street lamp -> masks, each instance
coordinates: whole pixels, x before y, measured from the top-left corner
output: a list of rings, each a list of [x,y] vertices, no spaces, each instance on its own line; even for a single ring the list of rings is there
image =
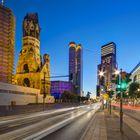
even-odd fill
[[[123,99],[122,86],[122,76],[121,78],[122,73],[122,69],[119,70],[121,71],[117,70],[114,72],[116,73],[114,74],[119,75],[119,80],[118,84],[120,85],[120,130],[122,133],[123,125],[123,109],[122,105]]]
[[[122,87],[120,87],[120,96],[121,94],[120,101],[120,130],[122,133],[123,125],[123,105],[122,107],[123,98]],[[122,76],[121,78],[122,72],[122,68],[119,75],[120,79],[119,77],[120,82],[119,82],[121,85],[122,81]]]
[[[115,75],[119,75],[120,73],[120,71],[119,70],[115,70]]]
[[[99,78],[104,77],[104,72],[103,71],[99,71],[99,75],[101,77]],[[101,89],[101,83],[100,85],[100,95],[103,94],[104,90],[103,86]],[[104,110],[104,101],[102,96],[102,104]],[[101,99],[101,96],[100,97]]]
[[[100,75],[101,77],[104,76],[104,72],[102,71],[100,71],[99,73],[99,77]]]
[[[112,90],[110,87],[108,90],[109,100],[108,105],[108,109],[111,116],[111,100],[112,92],[111,94]]]
[[[46,92],[46,72],[44,72],[44,79],[41,80],[43,85],[43,90],[44,88],[43,93],[43,110],[45,110],[45,104]]]
[[[104,90],[102,87],[101,91],[103,92]]]
[[[119,70],[121,71],[117,70],[115,71],[115,75],[118,75],[119,77],[118,82],[119,80],[118,85],[120,85],[120,130],[122,133],[123,125],[123,108],[122,104],[123,100],[123,96],[122,87],[123,89],[122,84],[122,69]]]

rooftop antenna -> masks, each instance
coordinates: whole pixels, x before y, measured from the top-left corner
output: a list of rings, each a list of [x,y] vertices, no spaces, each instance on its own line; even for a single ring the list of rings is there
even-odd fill
[[[4,0],[2,0],[1,3],[3,6],[4,4]]]

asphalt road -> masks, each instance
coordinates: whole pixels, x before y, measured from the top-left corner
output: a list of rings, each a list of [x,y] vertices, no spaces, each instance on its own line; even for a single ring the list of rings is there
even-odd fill
[[[95,113],[95,111],[93,110],[91,110],[85,114],[82,116],[81,116],[71,123],[64,127],[49,135],[43,138],[42,140],[58,140],[59,137],[59,140],[80,140],[80,139],[85,131],[90,121]]]
[[[24,115],[18,115],[9,117],[1,118],[0,119],[0,140],[19,140],[23,139],[27,140],[34,139],[40,139],[44,137],[46,138],[46,136],[62,128],[69,127],[71,126],[73,128],[65,128],[68,129],[66,134],[71,131],[69,134],[70,140],[72,131],[73,133],[75,132],[79,135],[76,135],[72,138],[76,137],[75,138],[79,137],[81,132],[83,132],[87,124],[90,119],[90,116],[92,116],[96,110],[101,106],[99,105],[101,104],[97,103],[92,105],[87,105],[75,107],[61,109],[57,109],[48,111],[33,113],[28,114]],[[81,131],[78,130],[78,127],[77,129],[78,131],[75,130],[76,126],[79,126]],[[75,125],[70,125],[73,124],[73,123],[78,125],[73,126]]]

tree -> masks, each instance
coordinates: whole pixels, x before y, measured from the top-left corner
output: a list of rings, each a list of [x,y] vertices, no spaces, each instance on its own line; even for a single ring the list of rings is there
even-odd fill
[[[140,89],[140,84],[139,84],[135,82],[134,82],[130,84],[129,89],[129,97],[133,99],[133,103],[134,101],[134,100],[138,98],[139,96],[140,98],[140,91],[137,89]]]
[[[77,102],[78,100],[78,96],[75,94],[68,91],[64,91],[62,94],[61,98],[63,101],[64,102]]]
[[[128,98],[128,94],[127,96],[126,92],[122,91],[123,93],[122,94],[123,98]],[[117,98],[120,98],[121,96],[120,92],[117,94]]]
[[[68,101],[70,92],[68,91],[64,91],[61,96],[61,98],[63,102],[67,102]]]

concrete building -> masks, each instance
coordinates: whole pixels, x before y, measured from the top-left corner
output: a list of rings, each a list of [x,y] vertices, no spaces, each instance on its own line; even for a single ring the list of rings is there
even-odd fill
[[[82,66],[83,68],[82,57],[82,51],[81,44],[77,44],[74,42],[70,42],[69,45],[69,75],[72,75],[73,79],[72,77],[72,81],[70,78],[69,81],[70,83],[71,81],[74,86],[75,84],[76,92],[79,96],[80,95],[82,94],[83,84],[83,72],[82,74],[83,69]]]
[[[30,88],[31,87],[26,87],[15,85],[5,83],[1,82],[0,83],[0,108],[1,106],[18,105],[26,105],[30,103],[42,103],[43,101],[43,97],[40,93],[40,89]],[[45,103],[54,103],[54,98],[51,96],[47,96],[45,100]]]
[[[38,14],[36,13],[28,13],[25,17],[23,23],[23,33],[22,44],[22,48],[20,52],[18,62],[15,78],[15,84],[22,86],[30,87],[38,89],[40,89],[41,94],[45,93],[50,96],[50,59],[48,54],[44,54],[44,58],[43,56],[44,61],[42,62],[41,56],[40,53],[40,28],[38,18]]]
[[[140,61],[131,72],[131,74],[130,78],[132,81],[130,82],[136,82],[140,84]]]
[[[63,93],[64,91],[68,91],[74,93],[75,89],[74,90],[74,86],[71,82],[65,81],[51,81],[51,96],[53,96],[57,99],[59,99]]]
[[[12,77],[14,69],[14,60],[15,44],[15,18],[12,11],[8,8],[3,5],[3,4],[4,3],[0,4],[0,82],[11,83],[12,83]]]
[[[97,87],[97,95],[98,97],[100,92],[104,93],[109,90],[113,88],[114,88],[115,85],[112,83],[113,77],[114,79],[113,75],[114,75],[116,68],[117,70],[116,54],[116,44],[113,42],[106,44],[101,47],[101,64],[98,65],[98,70],[97,75],[98,73],[97,82],[98,80]]]

